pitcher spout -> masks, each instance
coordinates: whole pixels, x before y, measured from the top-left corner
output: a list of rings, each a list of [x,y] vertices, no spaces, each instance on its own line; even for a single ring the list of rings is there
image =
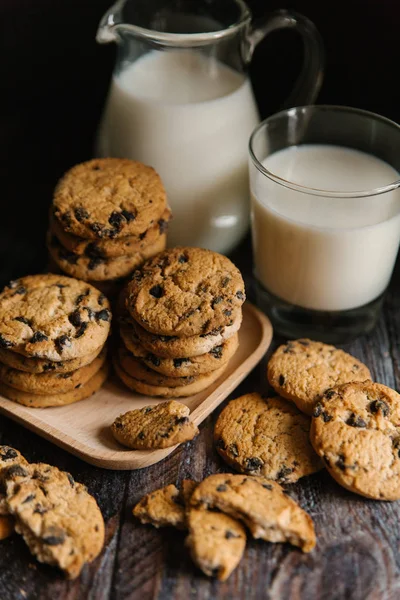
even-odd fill
[[[96,35],[96,41],[99,43],[104,44],[118,41],[119,38],[118,31],[121,27],[122,23],[122,13],[126,0],[118,0],[115,4],[111,6],[101,19]]]

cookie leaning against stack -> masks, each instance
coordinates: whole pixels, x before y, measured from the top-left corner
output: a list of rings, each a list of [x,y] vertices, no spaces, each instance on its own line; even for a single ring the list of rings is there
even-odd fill
[[[45,407],[69,404],[87,398],[100,388],[107,376],[107,370],[105,344],[110,330],[111,314],[107,298],[94,287],[82,281],[58,275],[44,274],[28,276],[9,283],[0,294],[0,393],[13,401],[32,407]]]
[[[215,381],[224,371],[238,346],[237,332],[242,322],[242,305],[245,299],[244,283],[240,272],[229,259],[219,254],[199,248],[180,247],[167,250],[147,261],[136,271],[123,294],[120,324],[121,341],[117,358],[114,363],[117,374],[128,387],[142,394],[161,397],[185,397],[202,391]]]
[[[53,205],[47,241],[51,260],[55,267],[68,275],[90,282],[108,295],[117,292],[119,280],[126,278],[145,260],[163,250],[166,244],[166,233],[171,214],[167,205],[166,194],[160,178],[154,169],[135,161],[116,158],[96,159],[77,165],[68,171],[59,182],[54,192]]]

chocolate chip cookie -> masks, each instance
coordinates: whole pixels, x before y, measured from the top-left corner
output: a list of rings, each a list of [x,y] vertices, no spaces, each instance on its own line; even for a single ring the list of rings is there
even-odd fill
[[[299,547],[305,552],[309,552],[314,548],[316,541],[313,522],[309,515],[283,491],[279,484],[260,477],[226,474],[218,474],[208,477],[200,483],[194,491],[190,501],[190,506],[199,509],[217,509],[245,523],[254,538],[258,538],[273,542],[287,542]]]
[[[15,519],[15,530],[22,535],[31,552],[39,561],[61,568],[70,579],[76,578],[85,564],[95,559],[101,551],[104,541],[104,523],[103,518],[95,500],[80,483],[75,482],[71,475],[47,464],[33,464],[22,467],[6,469],[4,473],[7,503],[10,513]]]
[[[186,521],[185,510],[179,490],[173,485],[169,485],[164,488],[156,490],[143,497],[133,510],[133,515],[137,518],[144,524],[150,524],[157,528],[168,526],[172,526],[181,529],[186,529]]]
[[[99,390],[107,378],[108,372],[108,366],[106,362],[85,384],[78,384],[73,390],[63,393],[57,393],[44,395],[34,394],[16,389],[0,381],[0,394],[9,399],[26,406],[34,408],[43,408],[53,406],[62,406],[80,401],[89,397]]]
[[[319,398],[314,408],[311,430],[311,441],[316,452],[322,457],[329,472],[339,484],[351,491],[366,497],[381,500],[400,500],[400,394],[381,384],[366,381],[349,383],[329,389]]]
[[[262,476],[283,483],[293,483],[302,477],[323,469],[323,464],[314,451],[309,440],[310,419],[302,413],[291,403],[279,397],[263,399],[259,393],[251,393],[233,400],[224,408],[215,425],[214,436],[217,451],[227,463],[240,472]]]
[[[140,359],[146,365],[154,371],[170,378],[180,379],[183,377],[191,377],[210,372],[220,367],[228,362],[235,353],[238,347],[238,334],[234,334],[231,338],[214,347],[212,350],[205,354],[195,357],[163,358],[147,351],[141,344],[137,336],[133,333],[128,339],[129,351],[133,357]]]
[[[213,383],[223,374],[227,367],[226,364],[208,374],[203,374],[195,377],[193,381],[184,385],[171,387],[155,385],[150,384],[127,373],[122,367],[118,361],[114,359],[113,362],[114,368],[118,376],[125,385],[132,390],[145,395],[163,398],[174,398],[187,397],[198,393],[209,387]]]
[[[59,241],[54,235],[49,234],[47,237],[47,246],[51,257],[56,265],[69,276],[87,281],[91,280],[100,282],[118,279],[127,277],[148,258],[151,257],[165,249],[166,243],[166,234],[162,235],[155,243],[146,247],[140,251],[134,253],[112,258],[106,258],[99,256],[94,256],[90,257],[76,254],[64,248]]]
[[[0,347],[30,357],[57,362],[79,358],[94,352],[105,343],[110,330],[111,313],[108,299],[92,286],[82,281],[59,275],[43,274],[29,276],[10,282],[0,294]]]
[[[246,533],[244,527],[236,520],[225,514],[208,510],[191,508],[188,513],[188,518],[189,535],[186,540],[186,544],[196,565],[208,576],[215,577],[221,581],[225,581],[240,562],[244,552],[246,543]]]
[[[165,448],[191,440],[199,433],[198,427],[189,419],[190,410],[183,404],[173,401],[167,402],[132,410],[116,418],[111,427],[112,434],[118,442],[135,450],[143,450]]]
[[[93,352],[82,357],[75,359],[55,362],[44,359],[30,358],[12,351],[0,347],[0,362],[14,369],[28,373],[38,374],[45,373],[54,373],[62,374],[69,373],[90,364],[99,355],[102,350],[103,346],[101,346]]]
[[[219,333],[225,327],[232,326],[240,311],[245,298],[244,283],[240,272],[228,258],[217,253],[199,248],[178,247],[167,250],[147,261],[140,269],[136,270],[127,288],[127,310],[140,325],[150,332],[158,335],[183,337]]]
[[[34,374],[21,371],[0,364],[0,381],[13,388],[33,394],[42,395],[62,394],[79,388],[86,384],[100,369],[106,360],[106,351],[104,348],[99,356],[94,359],[91,363],[72,372],[62,373],[51,373]]]
[[[267,370],[268,381],[279,395],[294,402],[301,411],[311,416],[315,402],[316,397],[327,389],[337,385],[353,381],[362,381],[372,378],[369,369],[361,362],[349,354],[330,345],[305,339],[299,339],[280,346],[273,355],[268,363]]]
[[[54,214],[64,230],[82,238],[95,239],[110,239],[141,234],[161,219],[167,207],[166,193],[160,178],[154,169],[139,162],[118,158],[105,158],[92,160],[75,166],[68,171],[59,182],[55,190],[53,200]]]
[[[63,247],[67,250],[77,255],[85,256],[91,259],[101,258],[100,259],[114,258],[143,251],[150,246],[158,243],[160,238],[164,237],[168,229],[168,223],[171,218],[171,210],[167,208],[160,219],[153,225],[140,234],[135,236],[131,236],[90,240],[79,237],[65,231],[59,221],[52,215],[50,215],[50,233],[56,236]]]

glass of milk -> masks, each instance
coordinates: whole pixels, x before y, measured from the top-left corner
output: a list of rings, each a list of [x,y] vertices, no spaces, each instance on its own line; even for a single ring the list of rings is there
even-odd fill
[[[400,125],[380,116],[357,109],[335,106],[303,106],[278,113],[257,126],[249,140],[252,231],[256,286],[259,303],[270,316],[277,332],[289,338],[306,336],[332,342],[344,341],[371,330],[376,322],[385,292],[392,274],[400,241]]]
[[[282,28],[291,28],[299,31],[304,40],[306,61],[288,105],[314,102],[322,81],[323,50],[319,35],[310,21],[300,15],[286,11],[273,12],[253,29],[250,11],[242,0],[120,0],[103,16],[96,38],[101,43],[115,41],[118,47],[117,58],[103,117],[98,132],[96,152],[98,156],[128,157],[153,166],[162,177],[173,212],[168,244],[200,246],[227,253],[236,245],[247,231],[249,220],[247,145],[250,134],[260,120],[247,70],[255,47],[269,32]]]

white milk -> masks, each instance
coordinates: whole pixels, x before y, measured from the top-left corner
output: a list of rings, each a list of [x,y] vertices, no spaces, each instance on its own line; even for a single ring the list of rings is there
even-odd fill
[[[247,230],[249,206],[247,152],[248,139],[259,119],[249,80],[212,58],[207,59],[192,51],[173,51],[163,52],[151,51],[120,72],[113,80],[99,138],[98,153],[103,156],[115,156],[132,158],[153,166],[162,177],[173,212],[168,245],[196,245],[224,252],[233,247]]]
[[[252,166],[252,211],[253,243],[257,278],[272,294],[295,305],[310,309],[337,311],[362,306],[377,298],[386,288],[392,272],[400,241],[400,191],[396,190],[385,194],[368,198],[337,199],[301,193],[278,184],[264,176]],[[263,163],[266,169],[285,180],[312,188],[335,191],[356,191],[374,189],[396,181],[400,176],[391,166],[369,154],[337,146],[311,144],[291,147],[268,156]]]

